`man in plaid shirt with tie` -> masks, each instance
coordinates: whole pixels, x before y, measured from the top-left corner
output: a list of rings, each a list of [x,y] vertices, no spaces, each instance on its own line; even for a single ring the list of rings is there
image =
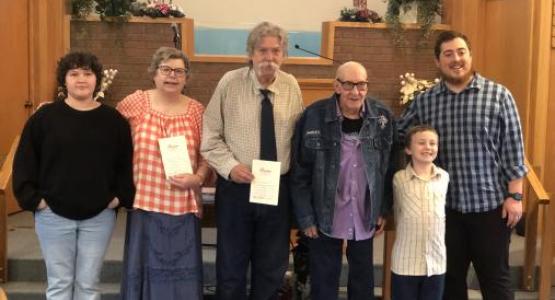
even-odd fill
[[[466,35],[453,31],[446,31],[439,35],[435,45],[436,64],[443,80],[431,89],[417,96],[403,114],[399,124],[399,131],[401,138],[410,126],[416,124],[429,124],[436,128],[441,138],[437,164],[449,172],[451,180],[447,197],[446,220],[447,269],[444,298],[450,300],[467,299],[466,275],[471,261],[476,271],[484,299],[514,300],[514,294],[510,287],[510,277],[508,261],[511,229],[516,225],[522,214],[522,182],[527,170],[524,163],[524,152],[520,121],[514,99],[508,89],[479,75],[472,68],[471,48]]]

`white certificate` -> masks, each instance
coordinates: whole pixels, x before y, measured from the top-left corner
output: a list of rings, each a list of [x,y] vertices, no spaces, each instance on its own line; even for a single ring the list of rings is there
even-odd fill
[[[176,175],[183,174],[191,174],[193,173],[188,151],[187,146],[187,142],[184,136],[176,136],[174,137],[162,138],[158,140],[160,149],[161,156],[166,178]]]
[[[281,162],[258,160],[253,160],[252,165],[252,172],[254,176],[254,180],[251,182],[250,191],[250,197],[249,201],[252,203],[271,205],[278,206],[280,178]]]

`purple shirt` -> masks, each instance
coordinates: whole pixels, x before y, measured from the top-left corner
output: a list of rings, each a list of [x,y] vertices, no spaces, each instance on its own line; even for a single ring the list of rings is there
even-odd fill
[[[371,222],[371,207],[369,199],[367,178],[365,170],[365,165],[361,149],[361,143],[358,133],[354,133],[348,134],[342,133],[341,143],[340,166],[336,192],[334,216],[330,236],[334,238],[352,240],[363,240],[371,238],[374,232]]]

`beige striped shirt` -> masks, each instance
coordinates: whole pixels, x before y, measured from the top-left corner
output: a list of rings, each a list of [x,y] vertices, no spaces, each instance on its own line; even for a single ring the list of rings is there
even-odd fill
[[[225,73],[220,81],[205,111],[203,122],[203,130],[201,146],[201,154],[218,173],[225,178],[228,178],[231,169],[240,163],[251,166],[253,159],[258,159],[260,150],[260,124],[262,95],[259,90],[263,88],[258,81],[253,71],[248,66]],[[285,174],[289,170],[291,151],[291,142],[294,131],[294,127],[303,109],[301,91],[295,78],[291,75],[279,70],[276,79],[267,89],[271,91],[270,98],[273,105],[277,152],[277,157],[281,164],[281,174]]]
[[[439,167],[433,166],[433,175],[428,179],[424,179],[416,175],[410,164],[405,169],[398,171],[394,177],[394,210],[396,225],[396,238],[393,248],[391,270],[398,275],[421,276],[431,276],[445,273],[446,269],[445,226],[445,202],[449,179],[448,173]]]

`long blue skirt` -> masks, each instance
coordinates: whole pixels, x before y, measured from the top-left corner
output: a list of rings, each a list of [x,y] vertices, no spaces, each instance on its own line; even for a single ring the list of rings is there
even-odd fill
[[[128,213],[123,268],[123,275],[121,289],[121,299],[130,300],[165,300],[202,299],[203,292],[202,287],[202,262],[200,230],[199,219],[193,214],[189,214],[178,216],[140,210],[134,210]]]

